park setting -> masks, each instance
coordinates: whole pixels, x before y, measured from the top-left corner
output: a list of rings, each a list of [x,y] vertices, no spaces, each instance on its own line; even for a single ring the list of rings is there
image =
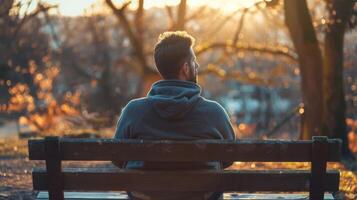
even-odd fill
[[[357,198],[357,1],[353,0],[75,0],[0,0],[0,199],[210,199],[272,199],[342,199],[353,200]]]

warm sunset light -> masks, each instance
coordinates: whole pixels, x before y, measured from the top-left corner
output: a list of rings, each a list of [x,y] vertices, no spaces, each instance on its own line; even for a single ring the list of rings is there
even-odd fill
[[[0,0],[0,199],[47,199],[52,200],[79,199],[132,199],[139,200],[156,199],[311,199],[315,200],[330,199],[357,200],[357,194],[357,4],[357,0]]]
[[[63,15],[70,16],[75,16],[82,15],[86,9],[90,8],[93,5],[102,3],[102,0],[74,0],[76,1],[70,0],[46,0],[43,2],[49,2],[47,3],[58,5],[59,12]],[[188,5],[194,6],[198,6],[207,5],[213,8],[218,8],[225,12],[230,12],[236,10],[240,8],[247,8],[253,6],[257,2],[262,0],[203,0],[188,0]],[[177,0],[150,0],[145,2],[144,8],[159,7],[163,7],[167,5],[176,5],[181,1]],[[114,0],[113,2],[119,4],[125,2],[125,0]],[[137,2],[133,0],[133,8]],[[27,0],[21,0],[25,2]]]

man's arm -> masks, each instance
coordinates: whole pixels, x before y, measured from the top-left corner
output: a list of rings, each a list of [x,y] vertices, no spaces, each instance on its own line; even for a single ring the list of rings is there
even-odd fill
[[[219,129],[224,139],[229,140],[236,140],[236,137],[231,123],[230,120],[229,116],[225,110],[220,104],[219,106],[221,111],[220,113],[221,118],[219,126]],[[233,164],[233,162],[222,162],[222,166],[223,168],[227,168]]]
[[[127,106],[124,108],[123,108],[118,121],[117,124],[115,133],[114,138],[117,139],[121,140],[124,139],[128,139],[130,135],[130,131],[129,122],[130,122],[128,116],[127,110]],[[116,166],[120,168],[124,168],[126,163],[125,161],[112,161],[112,163]]]

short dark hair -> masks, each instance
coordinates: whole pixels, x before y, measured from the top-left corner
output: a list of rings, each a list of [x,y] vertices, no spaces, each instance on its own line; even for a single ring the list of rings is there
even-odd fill
[[[190,48],[194,45],[195,39],[185,31],[176,31],[174,32],[165,32],[160,35],[157,43],[154,50],[154,58],[156,66],[159,72],[164,79],[171,79],[178,78],[179,71],[180,67],[186,60],[190,58]]]

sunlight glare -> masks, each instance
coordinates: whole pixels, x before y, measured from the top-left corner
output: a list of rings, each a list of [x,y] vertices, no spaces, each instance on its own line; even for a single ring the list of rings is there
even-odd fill
[[[91,5],[99,1],[95,0],[52,0],[46,0],[47,3],[58,5],[59,12],[63,15],[70,16],[76,16],[81,15],[84,13],[85,9],[89,8]]]
[[[214,0],[209,1],[203,0],[192,0],[190,4],[194,6],[200,6],[207,5],[213,8],[217,8],[220,9],[225,12],[230,12],[235,11],[239,9],[252,7],[255,3],[262,1],[263,0],[218,0],[220,1]]]
[[[94,4],[99,4],[104,3],[104,0],[47,0],[43,1],[52,4],[58,5],[58,9],[60,14],[67,16],[74,16],[83,15],[86,9],[90,8]],[[239,9],[252,7],[256,2],[263,1],[261,0],[202,0],[189,0],[187,5],[195,7],[207,5],[207,6],[220,9],[224,12],[231,12]],[[179,4],[181,0],[145,0],[145,10],[153,7],[157,7],[174,6]],[[114,3],[119,5],[127,0],[113,0]],[[136,7],[138,0],[133,0],[131,6],[132,8]],[[23,2],[26,0],[22,0]]]

